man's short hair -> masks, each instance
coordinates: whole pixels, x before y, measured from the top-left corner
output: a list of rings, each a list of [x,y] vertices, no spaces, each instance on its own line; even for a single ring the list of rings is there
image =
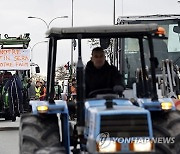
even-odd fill
[[[95,47],[94,49],[93,47],[92,54],[93,55],[95,53],[99,53],[100,52],[104,53],[104,49],[101,47]]]

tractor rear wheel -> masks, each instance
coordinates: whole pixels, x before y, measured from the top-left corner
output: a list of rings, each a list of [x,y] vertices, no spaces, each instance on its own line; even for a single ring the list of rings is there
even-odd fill
[[[20,154],[30,153],[34,153],[37,151],[46,147],[51,147],[49,148],[56,147],[60,147],[60,135],[59,131],[58,120],[57,115],[37,115],[25,114],[21,116],[19,133],[20,137],[19,141],[20,147]]]
[[[157,154],[179,154],[180,152],[180,137],[179,139],[180,133],[180,114],[177,112],[179,111],[170,111],[172,112],[156,113],[152,113],[153,132],[153,133],[156,140],[160,142],[155,144]]]

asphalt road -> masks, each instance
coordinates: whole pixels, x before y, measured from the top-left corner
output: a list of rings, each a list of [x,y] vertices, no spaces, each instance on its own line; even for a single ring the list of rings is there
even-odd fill
[[[0,119],[0,154],[19,154],[19,129],[18,131],[19,127],[19,118],[17,118],[16,122],[6,121],[4,119]]]

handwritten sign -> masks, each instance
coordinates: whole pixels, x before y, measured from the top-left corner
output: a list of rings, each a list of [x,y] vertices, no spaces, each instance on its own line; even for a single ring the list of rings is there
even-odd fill
[[[30,49],[0,49],[0,70],[26,70],[30,69]]]

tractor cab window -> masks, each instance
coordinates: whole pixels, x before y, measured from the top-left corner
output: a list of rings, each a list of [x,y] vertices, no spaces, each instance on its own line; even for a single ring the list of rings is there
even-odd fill
[[[162,60],[168,59],[173,61],[173,63],[178,65],[179,67],[180,65],[180,58],[179,54],[180,50],[180,31],[178,25],[178,21],[176,20],[172,20],[174,21],[155,21],[158,25],[164,29],[165,31],[164,35],[165,37],[161,39],[153,38],[154,56],[157,57],[159,63],[158,68],[162,68]],[[132,83],[135,82],[136,74],[136,69],[141,67],[140,58],[139,48],[139,44],[138,39],[128,38],[126,38],[124,42],[124,57],[125,61],[124,68],[125,82],[127,87],[132,87]],[[143,43],[144,47],[145,62],[148,69],[149,67],[150,69],[150,64],[149,57],[150,59],[149,47],[147,39],[144,39]],[[141,23],[148,23],[148,21],[141,21]]]
[[[124,51],[125,55],[125,68],[124,66],[125,72],[125,82],[127,87],[131,87],[132,89],[132,84],[135,82],[136,78],[136,74],[137,68],[141,68],[140,54],[140,50],[139,43],[138,39],[131,38],[127,38],[126,40],[125,38],[125,47]],[[161,63],[162,60],[168,59],[168,49],[167,40],[163,39],[155,39],[154,37],[153,42],[154,52],[154,56],[157,57],[159,64],[158,68],[159,67],[160,68],[162,64]],[[143,41],[143,48],[144,50],[145,64],[148,71],[150,67],[150,51],[148,42],[147,38],[144,38]]]
[[[171,24],[173,25],[169,25],[168,36],[168,51],[171,52],[180,52],[180,33],[177,33],[173,31],[174,27],[178,27],[178,25],[176,24]]]
[[[179,54],[180,50],[180,37],[179,28],[180,30],[178,23],[179,21],[175,19],[173,20],[161,20],[153,21],[153,22],[158,24],[159,26],[164,28],[165,30],[165,37],[166,35],[167,39],[162,39],[163,43],[159,43],[160,41],[159,39],[155,39],[153,40],[154,46],[154,51],[155,55],[158,59],[158,60],[161,65],[163,58],[172,60],[174,64],[180,65],[180,58]],[[149,21],[140,21],[140,23],[149,23]],[[160,64],[159,68],[161,66]]]
[[[126,38],[125,41],[125,83],[127,87],[131,87],[133,82],[135,82],[136,70],[136,69],[141,67],[140,58],[140,51],[138,39]]]

